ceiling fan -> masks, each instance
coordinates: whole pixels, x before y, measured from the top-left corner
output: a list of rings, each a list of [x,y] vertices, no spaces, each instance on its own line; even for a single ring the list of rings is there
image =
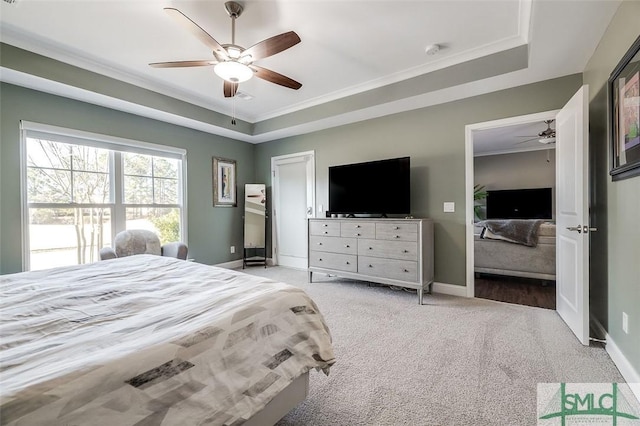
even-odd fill
[[[517,136],[520,137],[530,138],[516,143],[516,145],[525,143],[537,139],[539,143],[546,144],[555,143],[556,141],[555,137],[556,135],[555,129],[551,129],[551,124],[555,121],[554,119],[544,120],[544,122],[548,128],[538,133],[537,136]]]
[[[236,95],[239,83],[249,80],[254,75],[259,78],[282,86],[297,90],[303,85],[290,78],[271,70],[255,65],[254,61],[272,56],[297,44],[301,41],[300,37],[293,31],[286,32],[261,41],[246,49],[235,44],[235,20],[242,14],[243,6],[234,1],[225,2],[225,8],[232,21],[232,35],[230,44],[220,44],[210,35],[193,21],[177,9],[168,7],[164,9],[170,16],[212,50],[214,59],[149,63],[150,67],[163,68],[214,66],[214,72],[224,80],[223,91],[225,97],[232,97]]]

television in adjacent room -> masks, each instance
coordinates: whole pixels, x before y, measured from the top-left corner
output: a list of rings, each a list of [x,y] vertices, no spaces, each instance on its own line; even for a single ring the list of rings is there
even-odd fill
[[[390,159],[329,167],[329,213],[334,214],[359,215],[410,215],[410,156]]]
[[[534,188],[532,189],[489,190],[486,200],[486,215],[487,219],[552,219],[552,188]]]

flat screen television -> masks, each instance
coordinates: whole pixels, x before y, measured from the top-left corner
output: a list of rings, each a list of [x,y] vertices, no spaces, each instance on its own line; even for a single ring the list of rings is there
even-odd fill
[[[529,189],[495,190],[489,191],[486,200],[486,212],[487,219],[552,219],[552,188],[534,188]]]
[[[329,213],[353,215],[359,214],[382,215],[410,215],[410,157],[398,158],[329,167]]]

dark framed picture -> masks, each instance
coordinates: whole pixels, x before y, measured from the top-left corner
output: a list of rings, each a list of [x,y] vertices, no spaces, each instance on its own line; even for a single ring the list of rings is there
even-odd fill
[[[237,173],[236,168],[236,161],[222,158],[213,157],[213,206],[236,207],[237,205],[237,196],[236,192],[237,187],[236,180]]]
[[[611,163],[610,174],[613,181],[629,178],[640,175],[640,37],[638,37],[612,73],[608,81],[611,138],[610,143],[610,150]]]

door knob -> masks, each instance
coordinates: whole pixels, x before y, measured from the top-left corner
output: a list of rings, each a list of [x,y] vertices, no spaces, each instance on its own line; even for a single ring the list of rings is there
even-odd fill
[[[583,232],[585,233],[597,231],[597,228],[593,227],[588,227],[587,225],[583,225]]]
[[[582,228],[579,224],[578,226],[570,227],[565,228],[570,231],[575,231],[579,233],[582,233]]]

